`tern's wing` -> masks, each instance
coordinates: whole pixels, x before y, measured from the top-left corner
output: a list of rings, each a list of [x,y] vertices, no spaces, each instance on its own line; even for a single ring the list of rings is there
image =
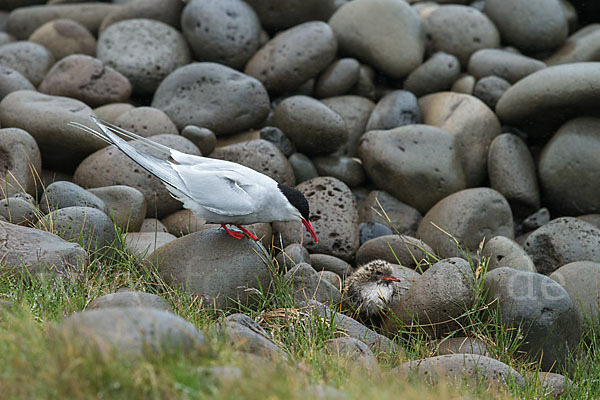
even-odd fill
[[[182,165],[172,165],[173,169],[177,172],[182,181],[185,183],[186,189],[185,193],[192,199],[203,207],[212,212],[221,215],[233,216],[236,215],[247,215],[256,211],[260,199],[253,198],[248,192],[254,193],[261,192],[261,188],[257,185],[247,181],[238,173],[234,171],[219,171],[203,170],[201,165],[194,166]]]

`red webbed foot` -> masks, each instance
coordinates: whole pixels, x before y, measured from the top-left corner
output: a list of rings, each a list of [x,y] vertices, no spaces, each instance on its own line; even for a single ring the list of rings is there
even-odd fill
[[[250,232],[242,226],[240,225],[236,225],[238,228],[254,241],[258,241],[259,239],[258,237]]]
[[[221,227],[231,236],[239,240],[241,240],[245,235],[242,233],[230,231],[225,224],[221,224]]]

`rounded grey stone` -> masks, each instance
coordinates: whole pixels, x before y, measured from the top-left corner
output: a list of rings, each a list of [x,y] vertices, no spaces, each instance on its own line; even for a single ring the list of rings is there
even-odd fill
[[[81,187],[71,182],[65,181],[57,181],[47,186],[39,201],[40,209],[44,214],[63,208],[79,206],[82,207],[89,207],[96,208],[104,213],[108,210],[103,200],[97,196]]]
[[[500,123],[495,113],[480,100],[473,96],[458,93],[442,92],[425,96],[419,99],[419,103],[423,116],[423,123],[436,126],[452,134],[455,138],[455,147],[461,159],[468,187],[480,186],[484,183],[487,176],[487,158],[489,147],[494,138],[501,133]]]
[[[432,247],[437,254],[442,257],[450,257],[461,255],[461,250],[457,247],[455,239],[464,250],[476,251],[479,245],[484,238],[488,240],[495,236],[504,236],[510,238],[514,238],[513,217],[508,201],[498,192],[489,188],[474,188],[463,190],[450,195],[440,201],[427,212],[420,224],[416,236]]]
[[[330,282],[322,280],[320,275],[307,263],[300,263],[288,271],[283,277],[289,285],[294,297],[297,302],[315,300],[323,304],[334,305],[339,304],[342,296],[340,291],[333,285]]]
[[[399,264],[405,267],[419,270],[427,268],[427,264],[430,259],[434,259],[435,254],[432,248],[418,239],[409,236],[395,235],[391,235],[381,236],[370,240],[361,245],[356,254],[356,261],[357,265],[362,265],[377,259],[384,260],[394,264]]]
[[[123,231],[130,232],[139,232],[147,212],[146,205],[146,200],[142,192],[132,187],[123,185],[109,186],[89,189],[89,192],[101,199],[106,206],[106,212]]]
[[[0,100],[10,93],[20,90],[35,90],[35,88],[27,78],[22,74],[14,69],[10,68],[0,65]]]
[[[5,220],[13,224],[22,225],[34,225],[37,221],[39,212],[35,205],[30,201],[15,197],[0,199],[0,216],[4,217]]]
[[[383,236],[392,235],[393,231],[387,226],[381,223],[375,222],[362,222],[359,226],[359,242],[361,246],[368,241],[375,238]]]
[[[512,386],[513,382],[520,387],[525,387],[525,381],[522,375],[518,373],[515,369],[500,361],[486,356],[475,354],[448,354],[422,359],[409,361],[401,365],[397,370],[403,374],[411,373],[426,378],[429,382],[441,380],[445,382],[449,381],[464,380],[473,384],[484,384],[490,386],[496,386],[500,384],[507,386]]]
[[[242,0],[194,0],[187,3],[181,15],[181,21],[182,31],[190,46],[197,60],[215,62],[237,69],[241,69],[256,51],[260,43],[261,26],[258,18],[252,7]]]
[[[508,267],[517,270],[528,272],[537,272],[535,265],[529,256],[521,246],[513,240],[504,236],[495,236],[485,242],[481,255],[489,259],[487,270],[490,271],[502,267]]]
[[[81,244],[84,249],[93,252],[95,251],[106,252],[116,239],[116,233],[111,219],[103,212],[95,208],[80,206],[72,206],[53,211],[40,219],[37,225],[55,230],[59,236],[65,240]]]
[[[311,266],[317,271],[328,271],[332,272],[341,277],[346,277],[353,272],[353,268],[348,262],[341,259],[337,257],[326,254],[312,253],[314,254],[310,254],[310,262]]]
[[[156,91],[151,106],[163,110],[172,120],[180,130],[189,124],[209,129],[217,135],[230,134],[243,131],[260,124],[267,116],[269,112],[269,97],[263,85],[255,79],[223,65],[205,62],[206,63],[193,63],[178,69],[165,78]]]
[[[396,90],[383,97],[377,104],[371,113],[365,129],[366,131],[379,130],[387,130],[406,125],[417,124],[422,122],[421,112],[415,95],[409,91],[401,90]]]
[[[423,324],[422,329],[431,337],[438,337],[444,333],[458,328],[459,319],[466,310],[470,308],[475,300],[476,291],[474,275],[470,265],[466,260],[459,258],[448,258],[437,262],[415,280],[407,291],[392,308],[392,314],[387,317],[384,324],[387,332],[394,333],[399,329],[398,322],[406,324],[416,323]]]
[[[350,58],[343,58],[335,61],[324,70],[319,76],[315,83],[314,91],[316,97],[320,98],[337,96],[346,94],[356,83],[358,81],[360,68],[360,64],[356,59]]]
[[[168,230],[164,224],[159,220],[155,218],[145,218],[143,221],[142,225],[139,230],[139,232],[143,233],[144,232],[152,232],[150,233],[159,232],[168,233]]]
[[[559,283],[568,293],[580,316],[584,330],[593,330],[598,323],[600,312],[600,307],[598,301],[598,283],[600,280],[600,263],[587,261],[578,261],[563,265],[548,276]]]
[[[4,127],[14,127],[23,129],[34,138],[38,145],[47,168],[56,168],[62,170],[71,170],[84,158],[93,152],[106,146],[105,142],[82,130],[69,125],[69,122],[76,122],[96,130],[95,124],[91,121],[90,116],[94,115],[92,109],[80,101],[64,97],[44,95],[35,91],[23,90],[10,93],[0,103],[0,124]]]
[[[362,164],[353,158],[342,156],[331,155],[316,157],[312,160],[320,176],[331,176],[340,180],[350,187],[356,187],[362,185],[366,179]]]
[[[537,381],[539,385],[545,389],[545,394],[549,394],[556,399],[560,398],[567,388],[574,386],[572,380],[563,375],[557,373],[540,371],[535,372],[531,372],[526,375],[530,378],[534,377],[533,378]]]
[[[348,133],[348,140],[338,148],[335,154],[345,155],[351,157],[357,156],[360,138],[366,130],[366,124],[375,105],[372,101],[366,98],[354,95],[347,95],[323,99],[321,102],[341,116],[345,123]]]
[[[162,223],[166,228],[168,232],[178,237],[179,237],[208,228],[208,227],[205,221],[195,216],[191,210],[185,209],[181,209],[170,214],[162,219]]]
[[[111,10],[102,21],[99,31],[102,32],[110,25],[123,20],[138,18],[145,18],[158,21],[163,22],[177,29],[180,29],[181,16],[185,3],[178,0],[116,0],[112,3],[120,3],[119,6]],[[70,0],[62,0],[65,1],[72,1]]]
[[[489,353],[484,342],[478,339],[470,337],[451,337],[443,339],[438,345],[437,348],[439,355],[454,354],[475,354],[489,356]]]
[[[216,135],[209,129],[200,127],[193,125],[188,125],[183,128],[181,133],[183,137],[187,138],[195,144],[199,149],[202,155],[206,156],[212,153],[215,148],[217,142]]]
[[[332,16],[329,21],[337,39],[341,51],[371,65],[384,73],[394,78],[400,78],[404,77],[421,64],[425,48],[424,44],[425,40],[423,25],[417,13],[405,1],[387,0],[355,0],[342,5]],[[388,38],[392,37],[398,40],[382,41],[384,37]]]
[[[545,145],[539,159],[539,175],[545,202],[554,213],[561,215],[575,215],[600,213],[600,187],[594,183],[600,173],[600,159],[596,156],[600,150],[600,138],[598,134],[600,127],[600,118],[581,117],[569,121],[563,125]]]
[[[47,22],[35,30],[31,35],[28,40],[46,47],[52,54],[57,61],[67,56],[74,54],[78,54],[94,56],[96,51],[96,40],[94,36],[86,27],[74,20],[62,18]]]
[[[257,299],[248,288],[268,288],[271,281],[271,272],[263,260],[263,255],[268,253],[260,244],[248,239],[237,240],[228,235],[224,230],[220,229],[209,229],[187,235],[164,245],[146,258],[152,262],[158,263],[158,273],[169,285],[182,286],[191,292],[201,296],[201,303],[207,307],[220,309],[240,303],[250,305],[255,303]]]
[[[100,119],[113,124],[120,115],[135,108],[134,106],[128,103],[111,103],[98,107],[93,110],[96,116]]]
[[[131,254],[138,256],[146,257],[146,256],[162,246],[176,239],[176,236],[169,233],[159,232],[128,232],[125,237],[125,245]]]
[[[578,346],[581,335],[581,323],[576,309],[567,292],[557,283],[546,276],[537,273],[520,271],[509,268],[504,267],[488,272],[485,277],[484,287],[487,292],[487,302],[493,301],[500,313],[501,323],[512,329],[520,328],[524,338],[520,350],[537,362],[541,357],[540,370],[549,370],[554,367],[564,365],[571,352]]]
[[[211,352],[209,344],[205,337],[192,324],[173,313],[152,308],[126,307],[105,308],[75,313],[61,321],[56,329],[56,333],[62,336],[67,342],[81,346],[81,351],[89,351],[91,345],[97,346],[98,350],[106,355],[113,355],[112,351],[117,352],[120,357],[136,358],[144,356],[153,357],[171,354],[207,354]]]
[[[309,158],[303,154],[299,153],[293,153],[289,158],[290,165],[292,166],[297,184],[315,178],[319,175],[317,170],[315,166]]]
[[[336,9],[336,0],[247,0],[257,13],[264,28],[270,31],[278,31],[292,27],[308,21],[322,20],[326,21]]]
[[[502,78],[512,84],[529,75],[546,67],[545,63],[534,58],[529,57],[509,51],[498,49],[482,49],[472,54],[469,60],[468,67],[468,73],[476,78],[482,78],[492,75]]]
[[[461,65],[466,66],[471,55],[479,49],[500,47],[500,35],[494,24],[485,14],[472,7],[460,5],[443,5],[432,11],[425,20],[425,28],[427,35],[428,47],[433,52],[442,51],[453,55],[457,57]]]
[[[153,93],[166,76],[178,68],[191,62],[190,51],[186,42],[181,33],[169,25],[155,20],[143,19],[129,19],[111,25],[99,35],[97,47],[97,57],[107,65],[115,69],[128,78],[132,85],[134,92],[141,94],[149,94]]]
[[[568,23],[559,0],[531,0],[527,1],[513,0],[486,0],[485,12],[497,27],[506,43],[512,45],[525,52],[539,52],[556,48],[564,42],[568,33]]]
[[[265,126],[260,131],[260,138],[268,141],[274,144],[284,155],[284,156],[289,157],[296,152],[295,146],[279,128],[269,126]]]
[[[550,221],[550,215],[549,210],[545,207],[543,207],[538,210],[530,215],[522,222],[522,226],[525,231],[530,231],[538,228],[542,226]]]
[[[374,69],[369,66],[365,64],[361,64],[359,72],[359,77],[357,82],[354,87],[350,90],[350,94],[364,97],[371,100],[375,100],[377,96],[376,97],[375,77],[375,73]]]
[[[92,107],[96,107],[108,103],[126,101],[130,96],[132,89],[128,79],[113,68],[104,65],[102,61],[90,56],[79,54],[72,54],[58,61],[48,72],[39,86],[39,91],[51,95],[75,98],[84,102]]]
[[[279,183],[294,187],[296,182],[293,170],[288,160],[278,148],[272,143],[262,139],[256,139],[216,148],[211,154],[212,158],[236,162],[237,163],[253,169],[270,177]]]
[[[458,78],[461,70],[459,60],[453,55],[442,52],[436,52],[426,61],[410,73],[404,82],[403,89],[411,92],[418,97],[435,92],[448,90]]]
[[[471,75],[467,74],[463,74],[452,84],[451,91],[454,92],[464,94],[468,94],[468,95],[472,94],[474,86],[476,82],[475,78]]]
[[[344,183],[332,177],[318,177],[299,184],[296,188],[304,194],[309,204],[311,215],[310,219],[319,241],[315,243],[313,238],[302,228],[301,224],[294,222],[273,222],[273,228],[276,236],[281,233],[284,246],[302,240],[302,243],[310,252],[328,254],[350,261],[358,248],[358,216],[351,191]],[[300,230],[304,231],[301,237]]]
[[[376,357],[365,343],[357,339],[349,337],[341,337],[339,338],[329,339],[324,343],[324,347],[327,353],[336,357],[347,360],[362,369],[371,370],[377,370],[379,366]]]
[[[368,177],[373,181],[378,188],[386,191],[402,202],[415,208],[420,212],[425,212],[440,200],[448,195],[466,187],[465,176],[453,136],[444,130],[432,126],[422,125],[407,125],[392,130],[382,131],[369,131],[362,137],[359,154]]]
[[[97,2],[92,3],[45,5],[29,7],[21,7],[13,11],[9,16],[6,27],[8,32],[20,40],[26,40],[39,27],[45,23],[56,19],[63,18],[70,19],[79,22],[96,35],[103,19],[112,11],[120,7],[118,5]]]
[[[335,288],[341,292],[342,288],[342,280],[341,276],[331,271],[325,271],[327,270],[318,272],[319,275],[321,280],[324,280],[328,282],[334,286]]]
[[[18,41],[5,44],[0,47],[0,64],[23,74],[36,88],[42,81],[47,72],[48,72],[55,62],[53,55],[43,46],[36,43],[25,41]]]
[[[88,255],[79,244],[67,242],[58,236],[47,231],[24,227],[6,222],[0,221],[0,234],[4,239],[0,248],[0,256],[2,260],[2,266],[9,272],[21,271],[33,274],[46,273],[59,277],[71,278],[73,274],[81,271],[87,265]]]
[[[293,243],[285,247],[282,252],[278,253],[275,259],[279,268],[286,272],[294,266],[301,263],[310,263],[310,256],[307,250],[301,245],[297,243]]]
[[[348,133],[343,118],[319,101],[307,96],[291,96],[282,101],[274,110],[273,125],[281,129],[294,144],[298,151],[310,155],[332,153],[348,139]]]
[[[581,115],[588,112],[593,114],[600,106],[600,88],[596,84],[600,79],[600,63],[594,62],[577,63],[553,66],[538,71],[522,79],[509,88],[499,100],[496,107],[496,112],[499,118],[506,124],[536,126],[541,122],[547,124],[554,122],[563,122],[572,115]],[[533,137],[541,135],[534,130],[530,133]],[[547,134],[546,129],[540,134]],[[555,111],[561,109],[561,114]]]
[[[600,58],[600,25],[596,24],[591,24],[581,28],[567,39],[565,43],[548,58],[544,61],[549,65],[553,65],[592,61],[598,61]]]
[[[115,121],[115,125],[135,133],[140,136],[147,137],[162,134],[171,134],[178,135],[179,133],[177,128],[171,119],[162,111],[156,108],[150,107],[137,107],[120,114]]]
[[[313,78],[333,61],[337,50],[337,41],[330,26],[323,22],[312,21],[295,26],[277,35],[258,50],[246,64],[245,73],[259,80],[270,93],[286,93],[296,89],[308,80]]]
[[[17,128],[5,128],[0,130],[0,182],[0,198],[10,197],[20,192],[35,194],[36,190],[36,183],[39,179],[36,173],[41,173],[41,157],[39,149],[35,139],[27,131]]]
[[[501,193],[508,201],[514,214],[520,217],[525,217],[540,208],[540,195],[534,160],[525,142],[515,135],[507,133],[497,136],[490,146],[488,157],[488,171],[490,183],[490,187]]]
[[[483,101],[490,109],[494,110],[497,103],[500,98],[504,93],[511,86],[510,83],[503,79],[495,76],[488,76],[478,80],[473,89],[473,95]]]
[[[135,291],[118,291],[120,292],[107,294],[94,299],[87,305],[86,310],[117,307],[121,308],[128,307],[145,307],[167,311],[171,311],[171,308],[168,302],[163,298],[154,294]]]
[[[570,217],[560,217],[553,220],[532,232],[527,238],[524,245],[525,251],[529,254],[537,269],[540,273],[548,275],[564,265],[576,261],[583,261],[600,262],[600,230],[593,225],[579,219]]]
[[[363,201],[358,206],[359,222],[376,222],[385,224],[400,234],[410,236],[415,236],[419,224],[423,216],[414,208],[403,203],[385,191],[371,191]]]
[[[287,359],[287,355],[271,339],[270,334],[251,318],[245,314],[237,313],[226,317],[222,326],[225,335],[228,339],[230,344],[236,349],[247,353],[265,357],[269,359]]]

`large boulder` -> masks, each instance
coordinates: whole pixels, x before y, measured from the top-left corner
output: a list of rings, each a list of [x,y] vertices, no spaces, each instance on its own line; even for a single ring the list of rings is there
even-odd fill
[[[359,149],[359,154],[367,174],[378,188],[386,191],[401,201],[423,213],[428,210],[441,199],[466,187],[466,180],[458,149],[452,135],[442,129],[425,125],[407,125],[395,129],[384,131],[370,131],[363,135]]]
[[[152,106],[165,112],[172,120],[180,130],[189,125],[195,125],[210,129],[217,135],[229,134],[243,131],[260,124],[267,116],[269,112],[269,98],[264,86],[256,79],[220,64],[204,62],[202,63],[193,63],[177,69],[166,77],[161,83],[154,94]]]
[[[462,255],[461,251],[466,250],[476,251],[479,245],[484,238],[488,239],[500,235],[510,238],[514,238],[513,225],[513,217],[509,204],[501,194],[490,188],[471,188],[455,193],[441,200],[427,212],[420,224],[416,235],[430,246],[440,257],[450,257]]]
[[[520,349],[530,357],[537,360],[541,359],[540,370],[548,371],[554,367],[564,366],[570,353],[578,346],[582,331],[580,318],[575,306],[566,290],[553,280],[539,273],[519,271],[510,268],[502,267],[489,272],[485,276],[484,286],[487,293],[488,302],[493,302],[494,306],[498,312],[501,323],[508,329],[519,329],[523,336],[523,341]]]
[[[89,117],[94,116],[92,109],[80,101],[66,97],[52,96],[28,90],[20,90],[9,94],[0,103],[0,123],[3,128],[13,127],[20,128],[28,132],[36,141],[39,147],[46,167],[69,171],[90,154],[105,146],[105,142],[84,131],[68,124],[72,122],[77,122],[93,129],[97,128]]]
[[[329,22],[339,43],[340,50],[355,57],[360,60],[373,66],[385,74],[395,78],[400,78],[404,77],[421,64],[425,49],[425,34],[423,25],[418,15],[407,2],[399,0],[356,0],[347,2],[334,13]],[[380,40],[384,38],[396,38],[393,40]]]
[[[39,149],[35,139],[27,132],[22,129],[15,128],[0,129],[0,180],[2,183],[0,186],[0,198],[10,197],[15,194],[21,192],[25,192],[31,194],[35,194],[36,188],[36,181],[41,171],[41,157]]]
[[[0,257],[3,261],[3,272],[15,272],[19,273],[25,270],[32,274],[44,272],[50,272],[61,276],[80,271],[86,265],[88,256],[86,252],[79,244],[68,242],[56,235],[49,232],[31,228],[23,227],[0,221],[0,235],[3,239],[0,245]]]
[[[593,225],[580,219],[569,217],[562,217],[553,220],[532,232],[525,241],[524,248],[531,258],[539,273],[548,275],[564,265],[576,261],[585,261],[600,262],[600,230]]]
[[[221,228],[216,228],[193,233],[165,244],[147,257],[149,261],[157,265],[159,274],[169,285],[182,286],[192,293],[202,296],[203,306],[208,307],[225,308],[229,306],[233,306],[239,302],[243,304],[252,304],[257,298],[253,294],[253,290],[260,289],[267,292],[271,284],[271,270],[265,262],[268,252],[258,243],[246,238],[238,240],[230,236]]]
[[[352,192],[343,182],[331,177],[318,177],[302,183],[295,187],[306,196],[311,212],[311,221],[319,242],[315,243],[310,235],[306,230],[301,236],[302,226],[299,222],[276,222],[272,225],[276,235],[280,234],[283,240],[283,246],[300,241],[311,252],[327,254],[341,258],[347,261],[352,259],[359,246],[358,215]]]

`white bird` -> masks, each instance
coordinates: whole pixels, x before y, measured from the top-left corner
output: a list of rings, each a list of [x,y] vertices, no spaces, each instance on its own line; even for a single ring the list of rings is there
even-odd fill
[[[183,207],[189,209],[198,217],[209,223],[221,224],[228,234],[235,238],[240,239],[247,235],[254,240],[259,239],[241,225],[261,222],[286,221],[301,221],[316,242],[318,242],[315,232],[309,220],[309,204],[303,194],[296,189],[279,183],[267,176],[252,169],[233,162],[192,155],[175,150],[123,129],[115,125],[101,121],[94,117],[90,117],[102,131],[98,132],[84,125],[74,122],[70,124],[114,145],[139,165],[162,181],[173,196],[183,203]],[[162,159],[137,149],[119,137],[119,135],[140,141],[163,154],[167,159]],[[233,232],[227,228],[226,224],[236,225],[243,233]]]

